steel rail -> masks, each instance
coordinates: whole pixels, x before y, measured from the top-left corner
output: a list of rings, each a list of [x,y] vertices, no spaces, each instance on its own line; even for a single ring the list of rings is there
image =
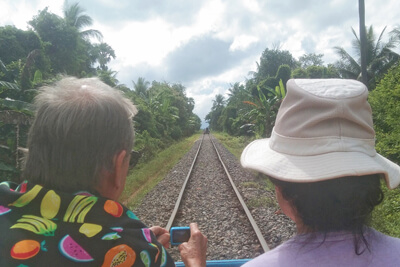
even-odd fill
[[[239,201],[241,204],[249,220],[250,224],[251,224],[264,251],[265,252],[269,251],[270,250],[259,228],[249,210],[240,193],[235,185],[231,176],[222,159],[212,139],[212,137],[210,137],[210,139],[212,143],[220,161],[226,173]],[[210,133],[209,136],[211,135]]]
[[[169,232],[172,225],[174,221],[175,217],[180,205],[182,197],[186,187],[186,185],[192,172],[193,168],[198,157],[198,155],[204,139],[204,135],[203,133],[202,138],[195,156],[188,173],[182,186],[180,193],[179,193],[177,201],[176,201],[174,209],[167,224],[166,229]]]

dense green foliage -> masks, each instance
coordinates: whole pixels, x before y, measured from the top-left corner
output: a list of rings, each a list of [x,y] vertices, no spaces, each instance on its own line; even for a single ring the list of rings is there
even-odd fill
[[[373,112],[374,126],[376,133],[376,148],[379,153],[400,165],[400,125],[399,121],[400,115],[400,65],[390,69],[374,90],[369,95],[369,99]],[[382,186],[385,196],[383,203],[374,210],[373,217],[373,226],[382,232],[395,237],[400,237],[400,228],[397,226],[400,219],[400,193],[398,188],[389,191],[384,184]]]
[[[154,154],[178,140],[191,135],[200,129],[201,121],[199,117],[193,113],[194,100],[186,96],[185,87],[180,84],[171,84],[154,81],[151,85],[143,78],[139,78],[138,82],[133,84],[133,91],[116,80],[116,71],[109,69],[108,63],[116,57],[115,51],[106,43],[102,42],[102,35],[99,31],[87,28],[94,24],[92,20],[77,3],[69,4],[67,0],[64,5],[63,17],[49,12],[47,8],[38,12],[29,22],[31,30],[21,30],[9,25],[0,26],[0,180],[18,179],[22,153],[19,148],[26,147],[27,132],[33,116],[30,105],[40,86],[51,83],[66,75],[81,77],[98,77],[110,86],[120,89],[137,105],[139,112],[134,119],[136,134],[136,142],[135,147],[139,152],[134,160],[149,160]]]
[[[260,60],[257,64],[257,71],[249,71],[251,77],[246,80],[244,84],[236,82],[230,88],[226,99],[221,95],[217,95],[211,110],[206,116],[206,120],[212,130],[225,132],[235,136],[247,136],[268,137],[271,133],[279,106],[285,94],[285,84],[291,78],[345,78],[361,80],[361,42],[353,28],[352,31],[354,35],[353,47],[358,59],[356,59],[341,47],[334,47],[340,59],[334,64],[323,65],[322,54],[311,53],[302,55],[297,61],[288,51],[277,48],[272,49],[266,48],[261,55]],[[366,39],[364,47],[366,47],[366,60],[368,76],[368,88],[372,91],[391,67],[399,65],[400,56],[395,52],[395,48],[400,44],[400,27],[393,29],[387,42],[383,41],[385,29],[381,32],[380,36],[376,38],[372,25],[366,30]],[[381,146],[386,141],[385,149],[397,152],[399,136],[392,135],[377,145]],[[387,117],[384,123],[380,121],[380,126],[387,130],[394,127],[394,120],[390,121]],[[385,138],[388,132],[385,130],[381,133],[378,127],[378,138]],[[381,116],[387,113],[383,109],[375,111]],[[393,93],[381,93],[394,100]],[[378,90],[388,90],[386,81],[379,86],[386,88]]]
[[[215,100],[213,100],[213,105],[210,113],[206,115],[205,120],[209,123],[209,127],[214,130],[219,131],[223,130],[224,121],[221,126],[220,120],[219,122],[221,116],[224,109],[225,102],[224,97],[220,94],[219,94],[215,96]],[[229,117],[225,114],[229,112],[225,111],[224,116],[228,118],[226,118],[228,121]]]
[[[288,65],[291,69],[295,68],[297,64],[295,59],[289,51],[276,49],[270,49],[266,48],[263,52],[260,58],[260,62],[257,73],[256,77],[258,81],[260,81],[266,78],[275,76],[278,70],[281,65]]]
[[[398,188],[393,190],[389,190],[384,182],[382,182],[382,189],[384,193],[384,198],[383,202],[374,209],[372,219],[372,226],[379,231],[388,235],[400,238],[400,228],[398,224],[400,220],[400,193]]]
[[[245,85],[238,82],[234,83],[229,90],[227,99],[225,100],[223,95],[217,95],[213,103],[212,109],[205,118],[212,130],[219,131],[223,131],[235,136],[248,136],[267,137],[271,134],[280,104],[286,93],[285,83],[291,78],[340,78],[338,70],[331,64],[327,66],[323,66],[322,54],[304,54],[298,61],[293,57],[289,51],[266,48],[261,55],[257,71],[250,72],[252,76],[246,80]]]
[[[158,150],[166,147],[175,141],[192,135],[200,129],[201,124],[201,120],[197,115],[193,113],[194,101],[192,98],[188,98],[185,93],[185,87],[180,84],[175,84],[171,85],[165,82],[161,83],[154,81],[150,87],[148,87],[149,83],[144,80],[141,76],[136,83],[134,81],[134,92],[130,93],[134,103],[138,106],[139,112],[134,118],[135,122],[136,135],[135,150],[139,150],[145,160],[151,158]]]
[[[400,164],[400,103],[400,66],[397,66],[389,71],[373,91],[369,94],[369,101],[372,107],[376,134],[376,147],[379,152],[390,159]]]
[[[42,45],[41,41],[37,34],[33,31],[25,31],[18,29],[14,26],[9,25],[0,28],[0,57],[5,65],[9,64],[16,59],[26,58],[27,55],[32,51],[36,49],[41,49]]]

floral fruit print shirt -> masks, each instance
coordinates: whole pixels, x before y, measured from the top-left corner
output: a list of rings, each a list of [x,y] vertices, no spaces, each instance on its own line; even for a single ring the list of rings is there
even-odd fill
[[[93,195],[86,192],[79,192],[72,194],[50,190],[43,187],[25,182],[17,186],[4,181],[0,186],[0,266],[100,266],[104,267],[143,266],[175,266],[173,261],[162,245],[158,243],[152,232],[136,217],[134,213],[119,203],[115,201]]]

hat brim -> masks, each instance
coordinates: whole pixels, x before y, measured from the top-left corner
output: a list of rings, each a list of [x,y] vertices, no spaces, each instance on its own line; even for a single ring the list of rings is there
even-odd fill
[[[259,139],[249,144],[242,153],[241,158],[241,163],[243,167],[255,170],[277,179],[292,182],[314,182],[348,176],[359,176],[371,174],[382,174],[385,178],[388,188],[392,189],[398,186],[400,182],[400,167],[382,156],[378,154],[372,156],[359,152],[334,152],[317,155],[307,156],[299,156],[279,153],[271,149],[269,145],[269,139]]]

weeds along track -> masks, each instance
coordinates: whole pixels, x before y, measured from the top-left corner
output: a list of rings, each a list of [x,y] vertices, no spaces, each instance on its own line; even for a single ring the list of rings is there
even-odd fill
[[[164,180],[157,185],[145,198],[142,203],[134,212],[149,226],[156,225],[169,228],[171,226],[187,226],[192,222],[197,222],[201,230],[208,238],[207,260],[238,259],[253,258],[274,247],[290,237],[294,232],[294,226],[284,215],[280,214],[274,199],[274,193],[266,189],[264,179],[258,178],[241,168],[239,162],[222,146],[216,141],[212,135],[204,135],[175,167]],[[168,250],[176,261],[180,260],[179,252],[176,247]],[[212,141],[214,141],[216,147],[224,164],[220,162]],[[245,212],[247,208],[242,207],[241,203],[249,205],[248,217]],[[231,185],[236,185],[236,191],[243,197],[238,197]],[[175,204],[180,194],[183,201],[179,204]],[[181,191],[182,185],[187,181],[185,192]],[[193,165],[193,170],[189,176],[189,171]],[[199,156],[194,163],[195,154]],[[252,228],[257,224],[256,231]],[[176,217],[170,215],[176,212]],[[230,173],[228,178],[226,171]]]

